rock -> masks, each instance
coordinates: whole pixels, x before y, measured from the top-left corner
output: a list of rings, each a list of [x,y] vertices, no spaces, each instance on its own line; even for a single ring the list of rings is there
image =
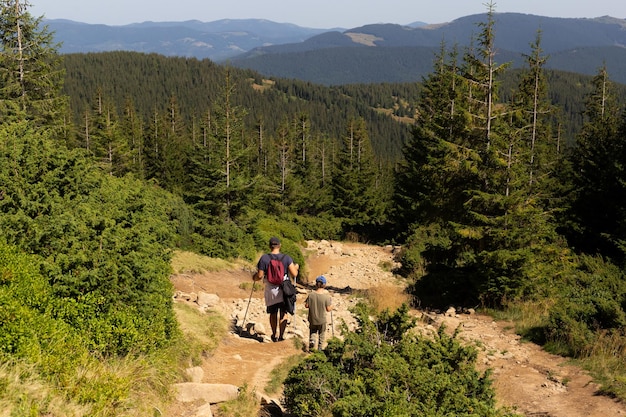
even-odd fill
[[[202,406],[196,410],[194,415],[192,416],[195,417],[213,417],[213,414],[210,405],[212,404],[208,403]]]
[[[187,383],[182,383],[174,384],[174,388],[176,393],[176,399],[181,402],[186,402],[203,401],[207,403],[213,404],[232,400],[237,398],[239,391],[238,386],[227,384],[220,384],[198,383],[191,382]]]
[[[268,411],[273,415],[283,415],[284,411],[281,405],[279,400],[271,398],[261,394],[257,394],[257,398],[259,402],[264,408],[264,409]]]
[[[261,323],[255,323],[254,326],[254,332],[259,335],[262,336],[266,335],[267,333],[267,332],[263,324]]]
[[[204,376],[204,370],[200,367],[198,366],[196,367],[189,368],[185,370],[186,375],[189,377],[190,381],[194,383],[201,383]]]
[[[454,317],[456,314],[456,309],[454,307],[450,307],[445,313],[445,316],[450,317]]]
[[[214,307],[218,305],[220,301],[220,297],[215,294],[210,294],[203,292],[199,292],[197,296],[197,301],[196,299],[197,304],[201,307]]]
[[[197,294],[195,293],[187,293],[180,291],[176,291],[174,298],[177,300],[182,300],[190,302],[196,302],[197,298]]]

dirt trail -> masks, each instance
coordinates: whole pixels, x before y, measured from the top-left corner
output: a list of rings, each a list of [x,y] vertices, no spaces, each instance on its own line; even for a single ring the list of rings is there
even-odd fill
[[[547,353],[535,344],[522,342],[512,331],[510,323],[493,321],[490,317],[475,314],[467,315],[428,314],[419,326],[426,331],[432,330],[444,323],[450,332],[460,326],[462,339],[477,346],[479,350],[479,368],[492,368],[498,405],[512,407],[515,412],[526,416],[559,417],[599,417],[626,416],[626,405],[597,394],[598,387],[584,371],[568,364],[564,359]],[[352,321],[348,310],[356,301],[350,292],[385,284],[398,285],[398,281],[387,269],[393,262],[392,249],[356,244],[336,244],[309,242],[309,257],[307,263],[311,279],[323,273],[327,278],[335,307],[334,320],[336,333],[340,320]],[[246,385],[260,393],[264,392],[271,369],[280,365],[280,358],[301,353],[292,339],[302,337],[307,330],[303,319],[305,311],[302,305],[306,295],[300,294],[295,314],[288,328],[287,340],[276,343],[261,343],[258,339],[241,337],[234,333],[229,334],[214,353],[204,361],[204,382],[233,384],[239,386]],[[227,317],[241,320],[247,307],[246,323],[259,323],[269,329],[261,292],[255,292],[249,302],[250,291],[239,289],[239,283],[250,280],[250,272],[238,271],[173,277],[174,286],[181,291],[203,291],[217,294],[221,300],[220,309]],[[178,414],[168,414],[175,416],[193,415],[188,406],[178,408]]]

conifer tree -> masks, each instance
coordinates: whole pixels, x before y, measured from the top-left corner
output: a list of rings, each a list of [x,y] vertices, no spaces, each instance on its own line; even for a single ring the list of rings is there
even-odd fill
[[[61,64],[61,59],[57,52],[58,46],[54,44],[52,35],[45,27],[41,27],[42,18],[33,18],[29,12],[30,3],[26,0],[1,0],[0,8],[0,124],[18,120],[27,120],[37,126],[45,126],[55,129],[58,134],[67,133],[67,98],[61,94],[64,74]]]
[[[333,211],[336,216],[343,218],[348,230],[364,236],[372,233],[372,227],[382,224],[385,220],[385,205],[382,190],[376,187],[377,164],[374,157],[369,137],[364,119],[360,118],[349,120],[346,133],[343,138],[343,146],[339,153],[332,184],[333,192]]]
[[[202,216],[221,221],[234,221],[241,212],[248,206],[252,198],[251,188],[254,182],[251,176],[250,161],[252,148],[248,144],[243,122],[245,111],[233,103],[233,94],[235,87],[229,70],[226,70],[223,87],[219,99],[214,102],[210,115],[210,126],[206,127],[206,139],[196,145],[191,156],[192,166],[191,184],[188,198],[194,202],[196,208],[202,210]]]
[[[624,142],[623,127],[620,131],[620,109],[614,95],[614,87],[609,78],[606,66],[602,66],[593,80],[593,90],[586,98],[585,123],[577,139],[576,146],[572,155],[573,179],[575,191],[570,213],[571,225],[569,229],[569,237],[573,246],[585,252],[602,254],[622,263],[625,259],[624,240],[624,212],[626,205],[626,188],[624,181]]]
[[[135,107],[132,99],[128,98],[125,101],[123,114],[120,121],[121,127],[121,136],[126,139],[128,151],[128,171],[134,173],[138,178],[145,179],[146,175],[143,135],[143,122]]]

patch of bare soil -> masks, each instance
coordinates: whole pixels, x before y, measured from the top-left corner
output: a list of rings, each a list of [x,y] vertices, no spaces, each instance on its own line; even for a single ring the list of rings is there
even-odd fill
[[[426,331],[431,331],[444,323],[449,331],[459,328],[461,338],[479,349],[479,368],[492,370],[498,405],[510,407],[517,413],[527,416],[558,417],[599,417],[626,416],[626,405],[598,393],[598,387],[584,371],[568,364],[565,359],[547,353],[535,344],[523,342],[511,329],[510,323],[496,322],[489,317],[477,314],[439,314],[413,311],[426,319],[418,325]],[[274,343],[267,341],[267,335],[240,333],[235,330],[225,338],[215,352],[204,360],[204,382],[233,384],[239,386],[245,385],[259,393],[264,393],[270,371],[281,364],[282,358],[301,353],[293,339],[305,338],[308,331],[305,320],[306,314],[303,303],[309,288],[304,281],[299,284],[301,293],[298,299],[295,316],[291,317],[285,341]],[[343,244],[324,242],[309,242],[310,257],[307,261],[310,280],[321,274],[326,275],[335,308],[327,335],[338,334],[340,322],[353,323],[349,310],[355,303],[354,292],[383,284],[398,285],[398,281],[385,266],[393,264],[392,249],[359,244]],[[221,301],[217,309],[235,323],[241,325],[245,315],[245,324],[260,328],[262,333],[269,333],[269,325],[262,298],[262,293],[241,289],[240,284],[251,280],[250,271],[226,271],[225,272],[174,276],[172,282],[177,290],[185,292],[204,292],[217,294]],[[195,405],[178,404],[171,416],[192,416]]]

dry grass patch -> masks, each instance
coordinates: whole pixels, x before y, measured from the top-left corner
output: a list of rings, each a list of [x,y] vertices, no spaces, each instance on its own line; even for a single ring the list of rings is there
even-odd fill
[[[381,312],[387,309],[394,311],[404,304],[410,305],[411,297],[410,295],[406,293],[404,287],[390,284],[386,284],[373,287],[367,290],[366,296],[371,305],[377,312]]]
[[[228,331],[228,321],[221,315],[213,312],[203,313],[196,308],[186,304],[180,303],[174,303],[174,310],[181,330],[190,347],[192,360],[200,363],[201,359],[200,356],[202,352],[210,352],[217,348],[220,341],[224,338]]]
[[[230,261],[222,259],[209,257],[191,252],[183,251],[174,251],[171,263],[173,271],[176,273],[197,273],[223,271],[231,270],[250,269],[252,268],[251,264],[247,261],[243,260],[238,260]]]

